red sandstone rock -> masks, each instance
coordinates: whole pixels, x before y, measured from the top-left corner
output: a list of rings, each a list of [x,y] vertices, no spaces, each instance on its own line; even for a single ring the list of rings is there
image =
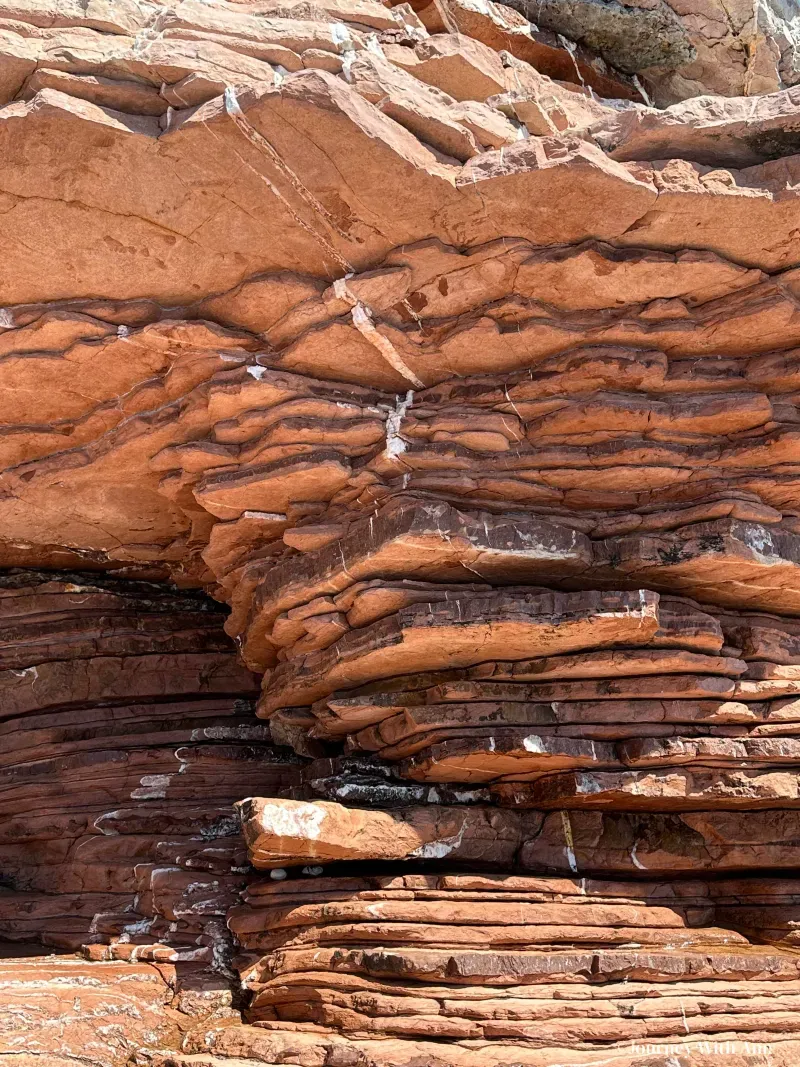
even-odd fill
[[[480,863],[511,863],[520,841],[520,827],[515,816],[488,809],[418,807],[392,813],[360,811],[333,804],[252,798],[239,803],[243,830],[253,864],[260,868],[278,868],[338,860],[359,860],[438,859],[446,857]]]
[[[477,1040],[487,1055],[510,1056],[501,1039],[526,1038],[530,1056],[542,1054],[556,1044],[577,1056],[583,1042],[619,1042],[603,1052],[625,1063],[626,1043],[642,1037],[681,1040],[691,1019],[692,1033],[720,1034],[733,1024],[739,1034],[770,1029],[769,1012],[791,1009],[797,988],[790,957],[743,951],[734,932],[709,929],[710,901],[719,901],[719,913],[745,918],[732,902],[763,899],[764,883],[619,883],[498,876],[407,876],[363,879],[306,879],[254,884],[230,921],[246,944],[272,950],[247,976],[256,993],[251,1016],[274,1041],[292,1027],[298,1036],[346,1034],[357,1049],[366,1032],[406,1039],[449,1038],[451,1062]],[[255,1028],[230,1031],[230,1042],[219,1031],[207,1041],[218,1051],[259,1050]],[[625,922],[636,918],[638,947],[620,951],[602,947],[610,936],[630,934]],[[536,924],[557,921],[571,925],[527,927],[528,950],[519,952],[511,948],[521,918]],[[345,947],[357,929],[363,942],[377,936],[384,938],[380,952]],[[681,946],[664,950],[657,948],[664,932],[682,927]],[[482,947],[486,938],[510,939],[502,953]],[[747,919],[752,925],[769,921],[769,908],[757,908]],[[531,950],[539,932],[550,939],[549,946]],[[717,936],[731,946],[722,957],[714,946]],[[689,946],[706,938],[702,959]],[[331,938],[341,945],[334,956],[325,945]],[[786,1014],[775,1014],[775,1029],[785,1026]],[[703,1021],[697,1019],[698,993],[703,999]],[[792,882],[777,892],[791,900]],[[638,1000],[634,1010],[624,1006],[628,996]],[[472,942],[469,949],[459,946],[463,934]],[[312,955],[303,946],[310,941],[316,946]],[[578,949],[594,943],[590,953]]]
[[[797,816],[795,812],[716,812],[712,811],[677,815],[628,814],[584,812],[547,816],[538,835],[523,846],[519,860],[528,869],[612,871],[620,873],[650,872],[654,874],[696,874],[704,871],[733,872],[761,867],[779,870],[791,869],[796,861]]]
[[[648,771],[585,771],[544,776],[530,783],[507,782],[493,786],[492,792],[503,804],[561,810],[598,808],[612,810],[692,811],[700,806],[723,810],[769,809],[779,804],[782,808],[793,808],[800,804],[800,777],[792,770],[765,769],[727,770],[669,766]]]
[[[129,964],[89,962],[69,957],[50,957],[7,959],[0,969],[0,996],[4,1005],[0,1025],[0,1055],[18,1062],[45,1063],[58,1067],[79,1061],[95,1067],[123,1067],[141,1048],[177,1047],[180,1041],[181,1017],[171,1005],[173,998],[174,968],[160,968],[144,963]]]
[[[797,886],[794,882],[800,754],[800,496],[797,475],[799,364],[795,27],[770,0],[753,11],[677,8],[671,0],[609,4],[414,0],[389,6],[369,0],[148,5],[17,0],[0,6],[0,248],[0,566],[97,573],[1,579],[0,936],[86,949],[91,962],[18,964],[3,1051],[17,1059],[219,1067],[240,1062],[460,1067],[687,1064],[788,1067],[798,1060]],[[152,584],[169,578],[227,602],[241,666],[206,600]],[[231,1009],[232,934],[239,936],[249,1026]],[[256,881],[232,806],[239,800],[252,859],[276,877]]]
[[[7,575],[0,584],[0,609],[4,622],[0,688],[4,692],[0,770],[0,860],[7,890],[0,897],[0,930],[5,938],[22,941],[40,938],[50,945],[75,947],[86,941],[119,936],[135,942],[159,932],[165,943],[196,948],[213,916],[221,920],[241,885],[246,858],[231,807],[240,796],[244,772],[255,787],[272,790],[290,786],[297,774],[290,761],[274,752],[268,732],[253,727],[252,704],[256,680],[238,665],[222,632],[220,613],[204,598],[151,585],[67,574],[54,581],[46,575]],[[169,903],[159,885],[159,871],[169,871]],[[217,879],[214,891],[202,880]],[[225,935],[215,941],[224,953]]]
[[[363,1037],[353,1040],[322,1032],[290,1032],[285,1024],[279,1028],[267,1030],[257,1026],[213,1030],[193,1040],[190,1047],[199,1050],[200,1060],[190,1054],[165,1053],[142,1057],[139,1062],[157,1067],[220,1067],[241,1055],[268,1064],[289,1056],[304,1067],[318,1067],[330,1056],[364,1055],[377,1067],[412,1067],[421,1060],[433,1067],[511,1067],[514,1063],[528,1067],[549,1067],[555,1054],[570,1067],[590,1067],[596,1051],[566,1051],[561,1043],[534,1049],[529,1043],[488,1042],[448,1043],[445,1053],[438,1041],[425,1040],[426,1034],[416,1039],[379,1039]],[[647,1041],[648,1054],[664,1056],[665,1063],[678,1049],[685,1052],[701,1067],[718,1067],[723,1064],[732,1064],[736,1067],[766,1066],[791,1067],[799,1044],[790,1038],[773,1042],[769,1031],[751,1031],[746,1039],[735,1036],[735,1029],[719,1033],[717,1041],[684,1037],[665,1039],[654,1037]],[[614,1067],[637,1067],[638,1052],[623,1047],[612,1052]],[[735,1027],[735,1019],[728,1019],[725,1024]],[[607,1044],[603,1051],[608,1059],[609,1050]],[[759,1044],[753,1054],[754,1038]]]
[[[764,96],[751,103],[741,98],[728,99],[703,97],[674,105],[661,112],[652,109],[628,112],[600,122],[593,127],[593,136],[617,160],[648,160],[681,157],[714,166],[747,166],[770,158],[787,125],[792,125],[798,102],[796,90],[789,90]],[[710,127],[714,130],[713,144],[709,141],[703,146],[700,131]]]

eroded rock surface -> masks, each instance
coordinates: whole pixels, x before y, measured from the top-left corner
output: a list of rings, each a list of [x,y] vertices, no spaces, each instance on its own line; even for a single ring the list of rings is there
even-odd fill
[[[256,679],[237,663],[217,604],[196,592],[182,593],[153,584],[87,576],[22,572],[0,578],[0,612],[4,621],[0,655],[0,735],[3,739],[0,773],[0,871],[0,935],[5,939],[76,949],[85,943],[119,941],[118,957],[158,941],[165,947],[157,956],[168,961],[184,958],[225,967],[231,954],[224,916],[247,877],[247,855],[230,807],[246,788],[278,792],[293,785],[299,760],[272,745],[268,725],[255,723],[252,713]]]
[[[0,963],[0,1061],[27,1066],[46,1064],[50,1067],[70,1067],[78,1063],[91,1067],[125,1067],[146,1049],[179,1049],[195,1029],[241,1021],[226,981],[198,964],[161,962],[110,962],[70,955],[33,956],[23,954]]]
[[[0,976],[0,1057],[19,1066],[275,1067],[595,1067],[794,1067],[800,1058],[797,933],[800,893],[800,315],[798,16],[776,0],[749,6],[669,0],[517,0],[511,5],[473,0],[181,0],[171,4],[0,0],[0,916],[8,959]],[[32,941],[82,955],[27,958]]]

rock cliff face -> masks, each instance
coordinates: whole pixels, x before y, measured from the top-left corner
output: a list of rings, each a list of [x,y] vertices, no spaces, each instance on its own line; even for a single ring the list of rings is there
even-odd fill
[[[73,949],[111,935],[130,945],[164,938],[184,958],[225,964],[230,955],[224,917],[245,881],[246,853],[230,805],[241,797],[242,788],[278,793],[299,777],[298,760],[274,750],[266,724],[258,724],[251,713],[257,680],[237,663],[234,650],[222,630],[218,605],[201,595],[169,593],[155,584],[97,577],[12,572],[0,581],[0,610],[3,620],[2,671],[2,820],[0,824],[0,934],[7,939]]]
[[[795,1067],[800,1059],[800,112],[800,23],[790,7],[629,0],[487,0],[145,1],[0,0],[0,806],[0,1061],[52,1067],[554,1067]]]

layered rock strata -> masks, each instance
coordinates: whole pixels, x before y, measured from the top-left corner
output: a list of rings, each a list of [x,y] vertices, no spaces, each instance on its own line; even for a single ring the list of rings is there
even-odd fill
[[[68,948],[116,938],[129,948],[159,940],[172,947],[164,956],[224,965],[229,953],[224,914],[245,883],[248,859],[230,808],[247,787],[272,793],[290,786],[298,772],[295,759],[271,746],[268,727],[254,722],[252,711],[256,679],[237,663],[218,606],[202,595],[100,576],[12,573],[0,580],[0,612],[4,621],[0,663],[2,762],[0,793],[0,937]]]
[[[731,1033],[797,1040],[797,1024],[791,1022],[798,990],[797,958],[773,947],[751,945],[743,935],[717,923],[728,918],[730,898],[760,907],[750,884],[625,882],[464,874],[325,879],[251,885],[245,908],[235,910],[230,922],[247,948],[270,952],[247,973],[254,992],[250,1021],[279,1032],[283,1023],[314,1024],[300,1029],[334,1028],[348,1034],[422,1041],[436,1057],[432,1040],[452,1040],[455,1063],[472,1042],[484,1042],[491,1062],[505,1062],[517,1041],[533,1049],[598,1047],[611,1042],[615,1051],[651,1041],[658,1045]],[[545,1062],[532,1053],[529,1062]]]
[[[0,1056],[119,1067],[213,1067],[279,1063],[315,1067],[676,1067],[794,1067],[800,1054],[796,920],[800,899],[800,560],[797,18],[776,1],[750,8],[669,2],[376,0],[52,4],[0,1],[0,537],[1,693],[0,938],[83,951],[83,956],[10,964]]]
[[[798,255],[791,234],[796,206],[796,89],[745,99],[695,98],[659,110],[636,100],[635,85],[591,83],[576,54],[554,39],[567,69],[543,73],[539,54],[514,55],[510,40],[478,37],[491,15],[474,12],[476,27],[431,34],[407,5],[392,8],[364,6],[314,21],[220,7],[219,35],[253,51],[255,37],[293,32],[277,47],[335,57],[300,67],[282,52],[257,60],[261,77],[227,76],[162,126],[97,86],[171,85],[178,72],[146,60],[189,41],[194,80],[203,81],[208,11],[182,4],[157,32],[132,21],[130,73],[110,22],[63,11],[52,17],[22,5],[7,30],[35,49],[63,37],[52,79],[37,71],[36,93],[2,107],[5,266],[0,361],[4,430],[0,452],[1,561],[7,565],[134,568],[129,573],[206,585],[237,608],[232,632],[243,633],[255,588],[275,559],[346,537],[352,525],[410,503],[494,512],[515,525],[533,514],[575,536],[573,558],[539,572],[551,582],[591,569],[582,587],[659,586],[662,567],[671,567],[667,588],[737,607],[740,602],[718,573],[722,550],[750,579],[765,557],[785,562],[760,571],[790,590],[794,526],[795,347]],[[746,601],[762,609],[791,611],[793,604],[755,590]],[[54,140],[62,150],[43,160],[36,146]]]
[[[558,593],[526,586],[361,580],[360,560],[339,540],[345,582],[365,585],[375,610],[321,650],[280,657],[263,691],[260,710],[300,751],[329,747],[303,771],[305,799],[248,799],[239,805],[251,861],[274,877],[251,883],[228,923],[245,950],[238,964],[253,996],[243,1028],[207,1031],[203,1039],[221,1057],[239,1055],[270,1063],[292,1056],[312,1065],[354,1055],[373,1065],[591,1063],[600,1052],[613,1065],[680,1062],[791,1063],[798,1044],[793,1002],[799,982],[794,923],[800,886],[794,878],[800,859],[794,633],[792,617],[714,607],[655,591]],[[515,579],[541,561],[513,553],[511,536],[483,557],[497,574],[510,557]],[[405,555],[387,538],[371,558],[427,564],[423,539]],[[473,547],[462,530],[451,530],[438,562],[443,568]],[[313,575],[335,585],[329,570],[315,566]]]

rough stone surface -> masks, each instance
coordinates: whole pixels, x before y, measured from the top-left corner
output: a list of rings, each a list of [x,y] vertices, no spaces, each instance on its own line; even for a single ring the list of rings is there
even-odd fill
[[[194,1029],[241,1021],[227,983],[198,965],[166,962],[107,962],[70,955],[33,956],[22,953],[18,958],[4,959],[0,967],[0,1060],[12,1064],[69,1067],[79,1063],[90,1067],[126,1067],[145,1050],[179,1049]]]
[[[332,803],[258,799],[243,801],[239,806],[244,834],[252,862],[257,868],[279,868],[345,860],[388,861],[410,859],[448,859],[465,862],[513,865],[521,840],[520,820],[512,813],[479,808],[432,806],[422,806],[388,812],[354,810]]]
[[[708,92],[729,96],[749,96],[796,84],[798,77],[800,33],[796,11],[781,0],[771,0],[757,5],[727,4],[720,0],[694,6],[681,0],[538,0],[512,0],[511,6],[544,28],[566,36],[598,52],[606,61],[631,74],[639,72],[660,104]]]
[[[63,1067],[81,1062],[89,1067],[123,1067],[141,1047],[179,1047],[185,1021],[174,1007],[175,967],[142,963],[87,962],[74,957],[52,956],[4,960],[0,966],[0,1060],[9,1063],[42,1064]]]
[[[21,1067],[554,1067],[795,1067],[800,1058],[800,882],[800,238],[800,18],[781,0],[745,5],[722,0],[409,0],[116,0],[0,0],[0,943],[0,1058]]]
[[[245,784],[272,792],[291,787],[298,774],[297,759],[272,745],[268,727],[254,723],[252,709],[257,680],[239,665],[223,629],[219,605],[196,593],[96,576],[21,573],[0,578],[0,612],[3,622],[0,650],[0,736],[3,742],[0,760],[0,937],[21,943],[36,940],[61,948],[75,948],[84,943],[118,941],[129,948],[158,941],[166,946],[161,956],[225,965],[232,952],[225,930],[225,912],[246,880],[247,856],[231,807]]]

